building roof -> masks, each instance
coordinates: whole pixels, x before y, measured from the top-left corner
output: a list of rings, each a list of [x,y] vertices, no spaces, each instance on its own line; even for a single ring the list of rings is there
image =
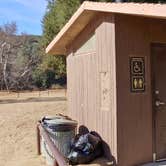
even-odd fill
[[[166,19],[166,4],[158,4],[138,3],[113,3],[95,2],[91,2],[85,1],[75,13],[68,22],[57,35],[48,46],[46,49],[46,53],[55,54],[63,54],[65,55],[67,50],[66,48],[74,39],[85,27],[94,17],[98,12],[104,12],[115,13],[131,15],[147,17],[155,18],[159,18]]]

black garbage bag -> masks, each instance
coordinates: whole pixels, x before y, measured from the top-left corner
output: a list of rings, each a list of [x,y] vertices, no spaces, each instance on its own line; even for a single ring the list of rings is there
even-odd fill
[[[89,154],[94,151],[95,151],[95,150],[100,142],[101,142],[101,139],[99,137],[95,136],[90,133],[83,135],[79,137],[79,138],[76,142],[74,148],[77,150],[79,150],[85,153],[85,154]]]
[[[98,157],[101,156],[102,152],[102,142],[101,138],[92,132],[90,133],[84,134],[79,136],[77,135],[75,140],[73,141],[72,142],[72,149],[68,157],[69,163],[70,164],[74,165],[79,164],[84,164],[88,163]]]

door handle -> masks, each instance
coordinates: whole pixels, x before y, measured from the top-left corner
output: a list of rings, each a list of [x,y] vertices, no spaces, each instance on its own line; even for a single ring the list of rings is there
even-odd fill
[[[157,107],[162,106],[166,105],[164,104],[166,103],[158,100],[155,102],[155,104]]]

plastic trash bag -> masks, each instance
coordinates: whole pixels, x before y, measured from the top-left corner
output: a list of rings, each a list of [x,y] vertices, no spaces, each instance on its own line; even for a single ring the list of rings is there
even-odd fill
[[[100,137],[93,132],[92,132],[85,134],[81,135],[77,135],[75,138],[75,140],[72,140],[72,149],[69,155],[68,156],[69,164],[75,165],[76,164],[84,164],[88,163],[98,157],[101,156],[102,152],[102,141]]]

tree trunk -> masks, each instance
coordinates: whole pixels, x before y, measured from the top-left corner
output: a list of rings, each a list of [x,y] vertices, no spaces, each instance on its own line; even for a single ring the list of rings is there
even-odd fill
[[[6,89],[9,93],[8,81],[7,83],[6,72],[8,60],[8,53],[5,57],[5,60],[3,70],[3,76],[5,84]]]

